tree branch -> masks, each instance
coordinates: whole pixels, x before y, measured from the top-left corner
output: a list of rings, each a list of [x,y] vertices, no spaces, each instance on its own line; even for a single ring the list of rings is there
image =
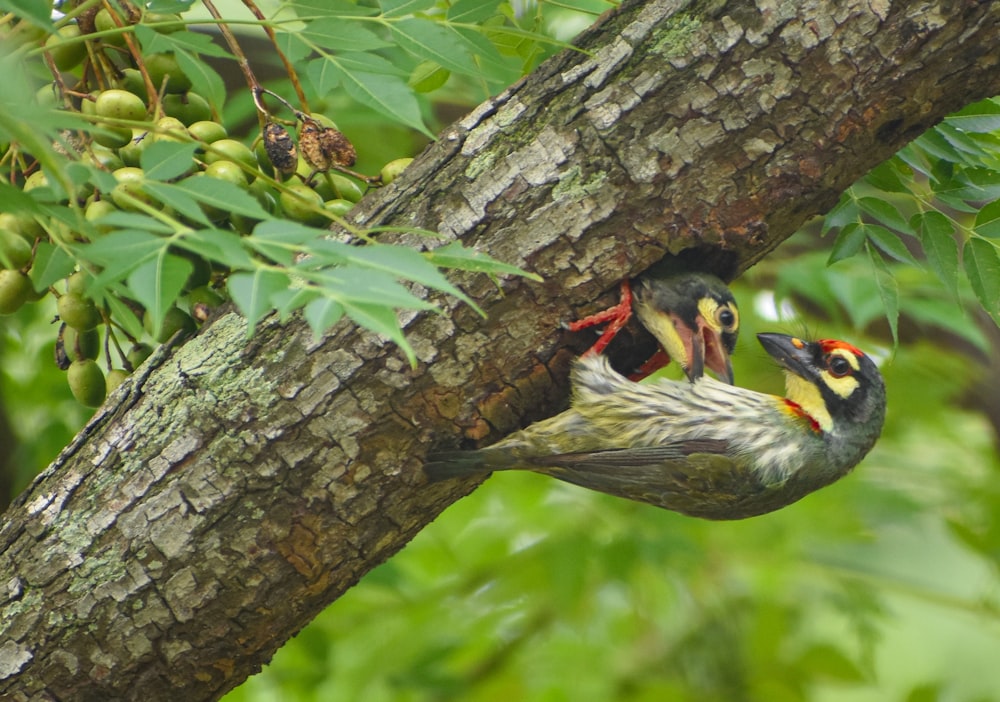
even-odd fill
[[[420,465],[429,447],[491,441],[564,405],[568,363],[585,341],[557,333],[557,324],[595,306],[605,291],[669,253],[702,248],[704,266],[732,275],[765,256],[809,217],[828,209],[846,186],[953,110],[1000,91],[1000,5],[967,0],[787,2],[737,0],[696,3],[662,0],[626,4],[579,38],[580,51],[563,52],[520,83],[448,128],[396,182],[364,200],[353,217],[364,225],[418,226],[439,231],[543,276],[546,282],[461,276],[460,283],[489,314],[486,320],[452,300],[438,300],[444,314],[407,314],[404,325],[421,363],[411,370],[394,347],[345,323],[317,341],[300,320],[264,322],[248,342],[241,318],[226,312],[187,344],[165,352],[115,394],[82,433],[10,508],[0,529],[0,697],[13,700],[216,699],[262,665],[282,643],[374,566],[384,561],[475,482],[426,485]]]

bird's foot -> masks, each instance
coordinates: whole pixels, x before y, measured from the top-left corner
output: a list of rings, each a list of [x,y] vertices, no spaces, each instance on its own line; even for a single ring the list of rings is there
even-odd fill
[[[671,359],[667,353],[660,349],[637,369],[632,373],[628,375],[628,379],[635,382],[640,381],[669,364]]]
[[[598,354],[602,353],[619,331],[625,326],[632,315],[632,294],[630,282],[626,279],[621,284],[620,300],[618,304],[606,310],[594,314],[566,325],[567,330],[575,332],[601,324],[607,324],[601,335],[586,354]]]

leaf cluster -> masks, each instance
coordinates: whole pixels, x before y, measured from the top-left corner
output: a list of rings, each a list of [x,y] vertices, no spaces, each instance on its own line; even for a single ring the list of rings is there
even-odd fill
[[[967,281],[980,305],[994,321],[1000,324],[1000,100],[993,98],[966,107],[907,146],[844,193],[836,207],[825,217],[824,230],[834,229],[838,232],[828,259],[831,264],[859,254],[867,255],[894,338],[897,333],[900,300],[898,285],[885,260],[921,267],[923,259],[955,301],[960,298],[960,284]]]

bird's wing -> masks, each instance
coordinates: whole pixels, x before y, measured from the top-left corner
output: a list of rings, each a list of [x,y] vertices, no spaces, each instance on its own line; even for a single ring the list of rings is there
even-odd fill
[[[610,469],[643,466],[689,460],[694,454],[727,455],[728,442],[720,439],[698,439],[649,447],[638,447],[574,453],[569,453],[538,457],[534,462],[541,465],[574,468],[579,470],[604,468]]]
[[[537,463],[536,471],[584,487],[631,499],[649,503],[686,514],[713,519],[732,519],[758,514],[773,508],[762,509],[758,504],[763,500],[772,500],[768,495],[780,488],[780,484],[768,484],[742,460],[734,458],[727,450],[728,442],[720,439],[701,439],[651,447],[627,448],[539,457],[530,462]]]

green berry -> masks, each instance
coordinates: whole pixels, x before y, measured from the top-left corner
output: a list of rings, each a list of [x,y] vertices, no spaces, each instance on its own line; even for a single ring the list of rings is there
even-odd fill
[[[97,407],[102,404],[106,396],[106,382],[103,374],[99,366],[93,359],[72,361],[67,371],[67,380],[72,393],[79,403],[88,407]]]
[[[208,120],[201,120],[189,125],[188,130],[189,134],[196,140],[206,143],[212,143],[227,138],[228,134],[224,126],[216,122]]]
[[[152,318],[148,310],[144,313],[143,323],[146,330],[158,343],[164,343],[179,331],[187,333],[195,330],[194,320],[185,312],[176,307],[171,307],[166,313],[159,329],[154,329]]]
[[[210,106],[206,99],[190,90],[185,93],[165,95],[162,104],[165,115],[177,118],[186,126],[196,122],[209,120],[212,114]]]
[[[126,90],[120,89],[111,89],[101,92],[98,96],[94,108],[97,116],[108,119],[114,119],[140,121],[146,118],[146,105],[140,97]]]
[[[226,138],[212,142],[211,148],[206,151],[205,161],[210,164],[217,161],[227,160],[243,164],[251,169],[258,169],[257,159],[252,150],[242,143],[236,140]]]
[[[135,210],[139,209],[133,198],[148,204],[152,203],[153,199],[143,191],[142,186],[145,181],[145,174],[142,169],[134,167],[126,167],[116,170],[113,174],[118,182],[111,194],[112,201],[119,207],[125,210]]]
[[[134,370],[137,368],[153,353],[153,348],[146,344],[134,344],[127,355],[128,362]]]
[[[348,213],[353,208],[355,203],[345,199],[332,199],[324,202],[324,209],[333,214],[342,217]]]
[[[181,93],[190,89],[192,84],[190,79],[186,76],[180,68],[176,58],[173,53],[160,53],[144,56],[144,62],[148,73],[154,86],[158,91],[166,78],[167,82],[166,93]]]
[[[113,369],[108,372],[106,379],[106,388],[109,395],[116,389],[129,377],[129,373],[122,369]]]
[[[77,39],[81,36],[81,31],[78,25],[70,24],[62,27],[45,41],[45,47],[50,53],[56,66],[62,71],[68,71],[79,65],[87,55],[85,41],[67,41]]]
[[[9,269],[20,269],[28,265],[32,257],[32,244],[16,233],[8,230],[0,230],[0,266]]]
[[[100,335],[96,328],[80,332],[67,325],[63,333],[63,347],[71,360],[83,360],[87,359],[96,360],[100,352]]]
[[[411,162],[415,159],[412,158],[400,158],[389,162],[383,166],[380,172],[380,176],[383,184],[387,185],[394,181]]]
[[[100,312],[92,301],[78,294],[68,293],[58,298],[57,309],[60,319],[69,326],[79,331],[94,329],[102,320]]]
[[[31,296],[33,292],[31,281],[25,274],[15,270],[0,270],[0,315],[9,315],[17,311]]]
[[[311,188],[301,182],[293,180],[288,182],[279,197],[279,202],[283,211],[289,218],[306,223],[321,223],[325,218],[315,210],[323,208],[323,198]]]

